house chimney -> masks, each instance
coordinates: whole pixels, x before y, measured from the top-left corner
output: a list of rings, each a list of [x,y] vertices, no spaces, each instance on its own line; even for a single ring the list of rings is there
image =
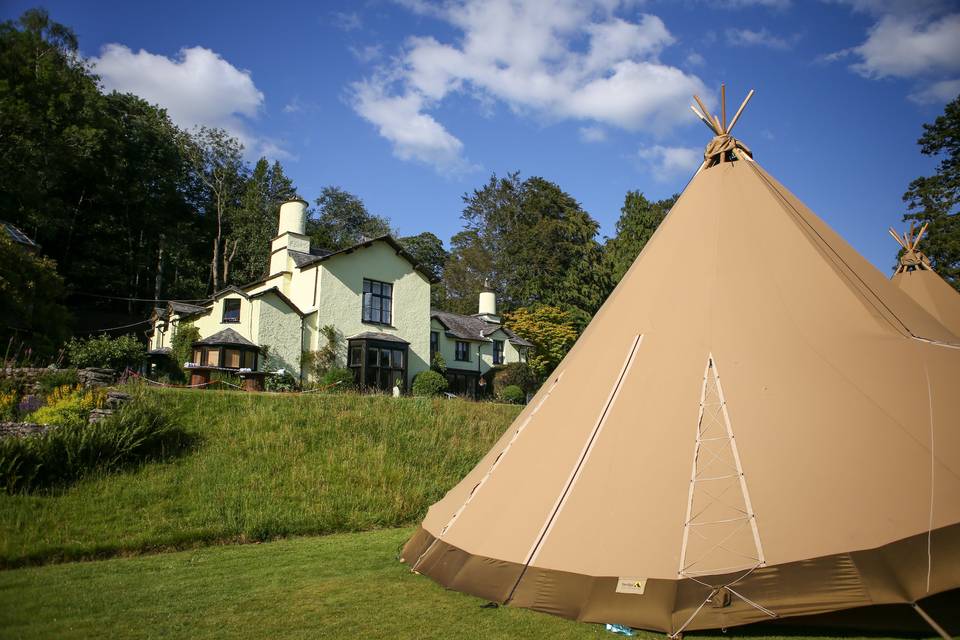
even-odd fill
[[[277,236],[271,241],[270,254],[270,276],[286,271],[292,271],[294,266],[293,261],[288,252],[292,250],[303,253],[310,253],[310,239],[305,235],[306,227],[306,216],[307,202],[299,198],[295,198],[285,202],[280,206]]]
[[[288,232],[304,235],[306,228],[306,211],[308,203],[302,199],[294,198],[283,203],[280,207],[278,231],[278,236]]]
[[[484,282],[483,288],[479,295],[479,302],[478,315],[496,317],[496,294],[489,285],[489,283],[486,279]]]

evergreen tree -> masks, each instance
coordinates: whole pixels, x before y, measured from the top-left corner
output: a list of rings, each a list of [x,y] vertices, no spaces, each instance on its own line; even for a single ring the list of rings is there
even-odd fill
[[[601,252],[595,237],[599,226],[577,201],[555,184],[537,176],[521,181],[517,172],[503,178],[491,177],[485,186],[463,196],[464,208],[462,216],[466,229],[452,240],[452,251],[446,267],[448,308],[473,307],[485,279],[498,291],[503,309],[540,304],[553,305],[574,313],[583,325],[603,301],[599,268]]]
[[[626,195],[619,219],[616,224],[616,235],[605,242],[604,249],[604,257],[607,279],[607,285],[610,291],[617,284],[635,260],[674,204],[679,195],[653,202],[649,200],[639,191],[629,191]]]
[[[363,240],[392,233],[389,222],[386,218],[370,213],[360,198],[336,186],[326,186],[315,202],[318,208],[318,217],[311,219],[308,232],[313,246],[333,250],[338,250],[357,244]]]
[[[945,106],[944,114],[936,118],[933,124],[923,124],[924,133],[918,140],[922,154],[941,158],[934,175],[915,179],[909,186],[902,199],[908,203],[908,212],[903,220],[915,220],[929,224],[922,248],[936,271],[951,285],[960,290],[960,214],[957,209],[960,204],[960,95]]]
[[[245,186],[238,210],[231,226],[229,242],[236,244],[237,252],[233,267],[233,281],[239,283],[247,283],[262,277],[268,269],[270,240],[276,235],[279,208],[282,203],[297,196],[292,182],[284,173],[281,164],[275,161],[271,167],[266,158],[261,158],[255,166]]]

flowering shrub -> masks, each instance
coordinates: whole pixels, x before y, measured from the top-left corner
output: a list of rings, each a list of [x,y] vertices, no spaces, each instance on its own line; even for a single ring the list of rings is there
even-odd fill
[[[18,397],[16,391],[11,391],[9,392],[0,392],[0,420],[15,420],[17,416]]]
[[[48,395],[46,405],[38,409],[29,416],[30,421],[42,424],[50,424],[60,426],[81,426],[86,424],[93,409],[102,407],[105,399],[105,392],[101,389],[97,388],[86,390],[80,385],[73,386],[65,385],[55,389]]]

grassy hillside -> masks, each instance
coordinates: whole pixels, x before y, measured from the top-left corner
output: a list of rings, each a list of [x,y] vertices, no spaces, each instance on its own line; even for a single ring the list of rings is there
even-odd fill
[[[212,391],[154,390],[177,413],[184,428],[197,439],[192,449],[174,460],[151,464],[123,473],[89,477],[68,488],[45,494],[0,496],[0,566],[70,559],[76,559],[225,542],[259,541],[281,536],[356,531],[410,524],[475,464],[519,412],[519,406],[433,399],[317,395],[285,396]]]

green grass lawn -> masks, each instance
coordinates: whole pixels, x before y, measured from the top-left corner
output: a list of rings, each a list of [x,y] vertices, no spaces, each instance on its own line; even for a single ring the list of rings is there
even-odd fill
[[[514,638],[518,639],[549,638],[553,640],[594,638],[616,640],[598,624],[577,623],[541,613],[507,607],[481,609],[485,601],[441,588],[424,576],[414,575],[395,558],[399,547],[414,530],[409,528],[308,538],[295,538],[261,544],[221,546],[172,553],[0,571],[0,635],[4,638],[295,638],[434,639],[438,640]],[[740,628],[696,637],[758,637],[757,628]],[[765,640],[779,639],[785,630],[771,629]],[[638,637],[662,639],[663,635],[640,632]],[[791,634],[788,640],[804,640],[804,636]]]
[[[596,625],[584,625],[525,610],[507,608],[483,609],[484,601],[445,590],[423,576],[414,575],[396,559],[397,550],[413,529],[395,529],[356,534],[340,534],[314,538],[297,538],[256,545],[223,546],[155,555],[0,571],[0,635],[5,638],[145,638],[168,637],[211,638],[476,638],[615,638]]]
[[[176,413],[184,429],[196,437],[196,445],[177,458],[120,473],[95,475],[64,489],[42,494],[0,496],[0,567],[200,546],[220,542],[251,542],[285,536],[367,530],[412,524],[475,464],[519,412],[519,406],[450,400],[347,395],[282,395],[211,391],[155,390]]]

